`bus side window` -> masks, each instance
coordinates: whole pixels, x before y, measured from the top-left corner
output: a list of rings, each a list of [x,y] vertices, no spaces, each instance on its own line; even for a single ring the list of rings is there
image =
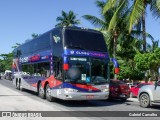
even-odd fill
[[[49,77],[50,75],[50,63],[49,62],[45,62],[43,63],[39,63],[38,66],[39,67],[38,69],[39,71],[37,72],[41,74],[41,76],[45,77]]]
[[[54,62],[54,76],[59,80],[63,80],[62,69],[62,59],[57,59],[59,58],[55,59],[54,60],[53,64]]]

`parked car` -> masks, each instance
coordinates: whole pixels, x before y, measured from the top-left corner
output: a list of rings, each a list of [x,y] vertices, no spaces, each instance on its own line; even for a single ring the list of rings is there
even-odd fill
[[[126,83],[129,87],[130,89],[133,85],[133,83]]]
[[[12,80],[12,72],[10,70],[6,70],[4,74],[4,79],[11,80]]]
[[[152,83],[140,83],[140,84],[133,86],[130,88],[130,97],[132,98],[133,97],[137,97],[138,96],[138,92],[142,86],[149,85]]]
[[[160,80],[158,81],[156,81],[154,85],[148,85],[144,86],[139,90],[138,95],[138,99],[140,103],[141,108],[142,107],[146,107],[144,108],[151,106],[152,106],[152,104],[156,103],[160,103]]]
[[[4,72],[1,72],[0,75],[0,79],[3,79],[4,77]]]
[[[129,86],[122,81],[118,80],[111,80],[110,83],[110,92],[109,99],[111,99],[116,98],[117,100],[117,98],[122,100],[125,101],[126,101],[127,97],[128,99],[130,95],[130,91]]]

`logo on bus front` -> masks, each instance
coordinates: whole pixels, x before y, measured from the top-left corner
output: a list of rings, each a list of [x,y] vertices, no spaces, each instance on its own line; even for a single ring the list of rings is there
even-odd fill
[[[73,49],[72,51],[70,51],[71,54],[75,54],[74,53]]]
[[[55,43],[59,43],[60,41],[60,37],[56,35],[54,36],[53,37]]]

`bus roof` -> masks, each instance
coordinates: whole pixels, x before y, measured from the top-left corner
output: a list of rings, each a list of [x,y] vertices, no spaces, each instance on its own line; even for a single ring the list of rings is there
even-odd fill
[[[54,28],[42,34],[37,37],[26,42],[14,49],[13,52],[16,52],[20,49],[24,47],[22,46],[26,46],[30,44],[35,41],[36,43],[36,40],[39,41],[38,39],[43,39],[46,38],[44,39],[48,39],[44,41],[47,42],[49,43],[47,43],[46,44],[47,47],[47,44],[51,43],[50,42],[51,37],[50,39],[50,33],[55,30],[61,30],[61,31],[65,30],[63,31],[68,30],[75,30],[80,31],[78,30],[83,31],[91,32],[95,33],[102,34],[102,33],[96,30],[85,28],[77,27],[73,26],[75,27],[60,27]],[[45,37],[43,38],[41,37]],[[63,32],[62,33],[63,35]],[[49,35],[46,35],[47,34]]]

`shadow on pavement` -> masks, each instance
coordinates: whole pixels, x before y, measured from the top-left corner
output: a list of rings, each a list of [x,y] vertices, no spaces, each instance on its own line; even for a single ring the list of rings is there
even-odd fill
[[[120,104],[132,105],[128,103],[130,102],[130,103],[134,101],[127,101],[129,100],[125,101],[121,101],[120,99],[106,100],[93,100],[85,101],[87,100],[83,101],[84,100],[80,101],[82,100],[77,101],[75,100],[70,100],[72,101],[66,100],[56,99],[55,103],[66,106],[67,107],[97,107],[106,106],[110,106]],[[31,94],[31,96],[34,96],[38,97],[36,92],[35,92],[28,90],[24,89],[23,92],[25,92]],[[30,96],[30,95],[24,95],[26,96]]]
[[[120,100],[114,100],[110,101],[106,100],[97,100],[83,101],[66,101],[57,99],[56,102],[56,103],[69,107],[97,107],[106,106],[110,106],[120,104],[125,104],[125,102]]]

